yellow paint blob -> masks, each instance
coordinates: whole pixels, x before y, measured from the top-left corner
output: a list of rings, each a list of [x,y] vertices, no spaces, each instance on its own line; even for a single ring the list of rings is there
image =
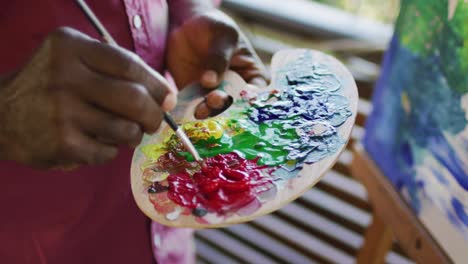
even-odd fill
[[[206,140],[210,138],[218,139],[221,138],[228,127],[228,120],[225,118],[213,118],[211,119],[203,120],[187,123],[182,126],[188,137],[193,140]]]
[[[141,147],[141,150],[148,159],[150,159],[150,162],[156,161],[159,157],[166,153],[167,151],[163,146],[162,144],[150,144]]]

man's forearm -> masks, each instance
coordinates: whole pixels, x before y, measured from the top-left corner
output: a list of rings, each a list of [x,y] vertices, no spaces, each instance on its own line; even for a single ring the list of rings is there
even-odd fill
[[[212,0],[169,0],[168,2],[170,18],[170,22],[171,28],[177,27],[183,23],[187,19],[195,15],[210,9],[216,8]]]

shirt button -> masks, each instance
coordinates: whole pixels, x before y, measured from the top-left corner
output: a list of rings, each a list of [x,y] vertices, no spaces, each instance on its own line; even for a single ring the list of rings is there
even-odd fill
[[[136,29],[140,29],[142,25],[142,20],[140,16],[139,15],[135,15],[133,18],[133,24]]]

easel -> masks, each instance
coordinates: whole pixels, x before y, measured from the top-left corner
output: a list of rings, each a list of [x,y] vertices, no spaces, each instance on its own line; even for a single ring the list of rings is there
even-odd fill
[[[445,253],[420,222],[406,203],[388,180],[382,173],[368,155],[361,144],[355,143],[353,150],[354,157],[351,167],[352,175],[366,187],[370,203],[373,205],[373,221],[366,231],[364,243],[357,256],[357,263],[364,264],[385,263],[385,258],[392,245],[393,238],[395,238],[410,257],[418,263],[452,263]]]

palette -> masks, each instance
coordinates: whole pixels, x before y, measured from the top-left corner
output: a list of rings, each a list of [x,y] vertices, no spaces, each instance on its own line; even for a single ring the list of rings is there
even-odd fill
[[[194,85],[183,90],[179,95],[178,107],[171,113],[188,135],[205,161],[206,166],[201,167],[184,148],[167,125],[163,124],[157,133],[145,137],[141,145],[136,148],[131,167],[131,182],[133,195],[139,208],[149,217],[155,221],[169,226],[198,228],[219,227],[248,221],[278,209],[295,199],[317,183],[326,172],[335,162],[348,141],[356,116],[358,96],[354,79],[347,69],[335,58],[317,51],[300,49],[279,51],[273,58],[271,66],[272,82],[267,88],[260,89],[247,85],[236,73],[228,72],[219,88],[233,97],[233,103],[229,108],[217,116],[203,120],[195,120],[194,110],[204,99],[206,90]]]

